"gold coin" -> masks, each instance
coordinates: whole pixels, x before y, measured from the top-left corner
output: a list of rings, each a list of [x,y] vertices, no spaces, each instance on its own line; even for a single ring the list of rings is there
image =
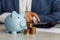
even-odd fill
[[[31,30],[28,29],[24,30],[24,34],[27,35],[31,34],[30,33],[30,31]]]

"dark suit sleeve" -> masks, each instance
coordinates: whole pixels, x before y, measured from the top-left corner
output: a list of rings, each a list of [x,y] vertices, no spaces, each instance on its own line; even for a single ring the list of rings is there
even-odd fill
[[[40,15],[41,22],[42,21],[46,21],[44,22],[48,21],[46,22],[54,21],[58,23],[60,23],[60,0],[53,0],[52,4],[51,5],[51,13],[48,15]]]
[[[2,0],[0,0],[0,15],[3,14],[4,10],[3,12],[3,7],[2,4],[3,6]]]
[[[54,0],[52,4],[52,6],[51,15],[49,15],[47,16],[51,17],[56,20],[57,23],[60,23],[60,0]]]
[[[0,0],[0,15],[4,13],[4,12],[8,12],[17,11],[19,14],[19,5],[18,7],[19,3],[19,0]]]
[[[2,14],[1,5],[1,0],[0,1],[0,14]]]

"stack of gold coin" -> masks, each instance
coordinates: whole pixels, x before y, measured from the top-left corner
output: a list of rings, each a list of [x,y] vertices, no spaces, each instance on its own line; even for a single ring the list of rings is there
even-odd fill
[[[24,32],[24,34],[28,35],[31,34],[36,34],[36,28],[35,26],[34,28],[32,23],[28,23],[28,27],[27,28]]]
[[[32,28],[33,26],[33,24],[31,23],[28,24],[28,29]]]
[[[30,31],[31,30],[28,29],[24,30],[24,34],[27,35],[31,34],[30,33]]]
[[[32,27],[30,30],[30,34],[36,34],[36,27]]]

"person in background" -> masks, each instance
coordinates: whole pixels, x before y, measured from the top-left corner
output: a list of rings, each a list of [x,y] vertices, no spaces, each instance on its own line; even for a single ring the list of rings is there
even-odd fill
[[[25,11],[25,17],[27,21],[27,22],[31,22],[31,21],[33,17],[34,16],[35,16],[38,22],[44,22],[48,23],[49,22],[54,21],[58,23],[60,23],[60,0],[0,0],[0,21],[2,21],[2,20],[1,20],[3,16],[3,21],[4,21],[5,17],[10,14],[5,12],[10,12],[15,11],[19,13],[19,11]],[[26,2],[26,6],[25,4]]]

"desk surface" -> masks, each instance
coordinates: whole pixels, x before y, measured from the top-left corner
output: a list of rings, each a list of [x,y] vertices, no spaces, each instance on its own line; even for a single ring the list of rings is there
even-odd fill
[[[4,31],[5,28],[3,24],[1,24],[0,27],[0,40],[60,40],[60,34],[51,33],[47,32],[38,32],[38,30],[36,35],[31,35],[27,36],[21,33],[15,35],[9,34]]]

